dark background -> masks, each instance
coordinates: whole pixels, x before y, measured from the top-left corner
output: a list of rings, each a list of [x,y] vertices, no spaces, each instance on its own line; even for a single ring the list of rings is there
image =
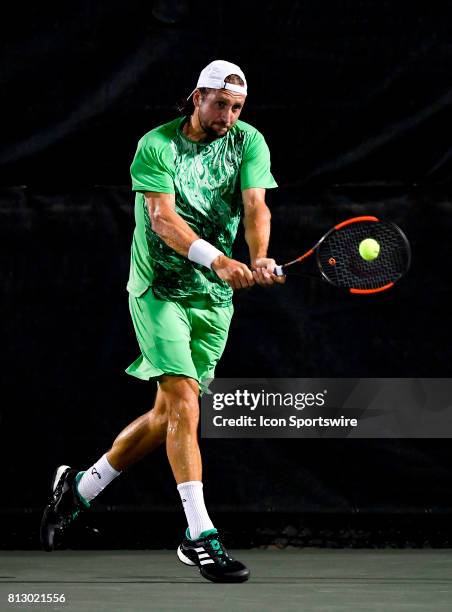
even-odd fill
[[[69,5],[47,3],[9,10],[0,23],[1,56],[0,233],[2,328],[2,385],[0,430],[2,546],[37,546],[37,527],[53,469],[62,462],[84,469],[106,451],[121,428],[151,407],[155,387],[129,377],[123,371],[138,355],[125,293],[134,210],[128,170],[139,138],[148,130],[176,116],[175,104],[193,90],[200,70],[215,58],[237,62],[247,74],[250,94],[241,118],[262,130],[269,144],[279,189],[267,195],[273,218],[271,255],[281,262],[309,247],[333,224],[357,214],[375,214],[401,224],[413,246],[413,265],[408,277],[393,290],[373,298],[346,296],[325,285],[295,279],[272,291],[256,288],[235,297],[236,314],[218,377],[449,377],[452,335],[450,321],[451,194],[452,50],[449,28],[452,12],[447,3],[305,1],[231,4],[224,2],[79,2]],[[203,440],[205,494],[212,517],[242,544],[268,542],[336,545],[447,544],[451,496],[452,457],[450,440]],[[99,499],[94,514],[105,527],[104,545],[172,545],[184,528],[184,516],[163,448],[119,478]],[[237,240],[236,257],[247,257],[242,236]]]

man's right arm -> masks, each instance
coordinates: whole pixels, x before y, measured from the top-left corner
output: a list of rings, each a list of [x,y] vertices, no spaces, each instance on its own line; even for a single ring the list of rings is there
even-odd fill
[[[171,248],[184,257],[188,257],[190,247],[199,237],[175,210],[175,194],[152,192],[145,192],[144,194],[150,218],[152,230]],[[211,267],[221,279],[225,281],[234,289],[248,287],[254,284],[253,275],[247,265],[220,254],[212,263]]]
[[[152,230],[170,247],[178,253],[188,258],[188,252],[192,243],[200,237],[197,235],[175,210],[175,194],[151,192],[145,192],[145,197],[151,223]]]

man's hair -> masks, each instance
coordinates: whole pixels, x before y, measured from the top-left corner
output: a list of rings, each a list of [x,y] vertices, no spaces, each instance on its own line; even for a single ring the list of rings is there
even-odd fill
[[[187,117],[189,117],[193,114],[194,110],[193,95],[188,99],[182,99],[176,106],[179,113]],[[225,78],[225,82],[242,86],[246,85],[243,80],[240,76],[235,74],[231,74]],[[207,94],[214,89],[210,88],[203,87],[198,89],[201,94],[201,98],[204,99]]]

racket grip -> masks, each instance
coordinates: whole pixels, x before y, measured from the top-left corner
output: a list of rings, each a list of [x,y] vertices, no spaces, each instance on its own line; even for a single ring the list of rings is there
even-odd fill
[[[281,265],[277,265],[274,270],[274,274],[277,276],[284,276],[283,266]]]

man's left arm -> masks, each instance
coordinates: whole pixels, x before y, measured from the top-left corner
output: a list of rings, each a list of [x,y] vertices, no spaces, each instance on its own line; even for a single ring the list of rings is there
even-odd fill
[[[251,265],[255,282],[262,286],[269,286],[276,283],[281,284],[285,282],[285,277],[278,277],[273,273],[276,263],[274,259],[267,257],[267,253],[270,235],[271,217],[271,213],[265,202],[265,194],[266,190],[262,188],[250,188],[242,190],[242,196],[244,207],[244,216],[245,238],[249,248]]]

